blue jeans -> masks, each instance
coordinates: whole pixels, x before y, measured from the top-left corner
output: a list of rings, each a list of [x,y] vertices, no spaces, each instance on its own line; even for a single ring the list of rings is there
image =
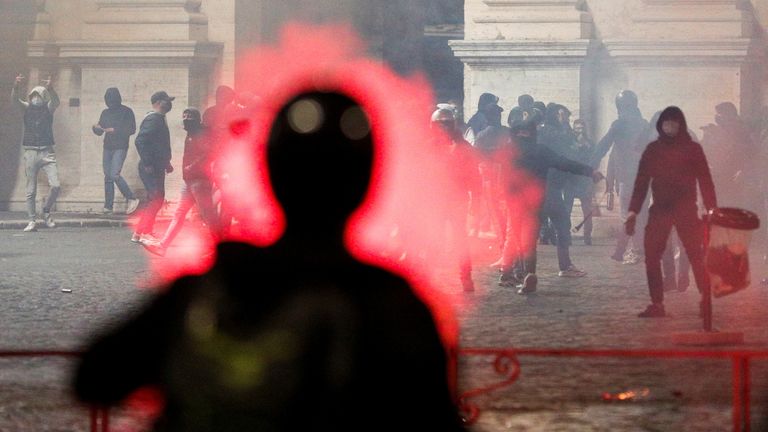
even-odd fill
[[[129,200],[134,198],[133,193],[125,180],[120,174],[127,155],[127,149],[107,149],[105,148],[103,152],[103,166],[105,186],[105,201],[104,208],[109,209],[113,209],[115,192],[114,187],[116,183],[118,188],[124,197]]]
[[[140,162],[139,165],[139,175],[146,189],[148,203],[141,213],[140,219],[135,228],[135,232],[139,234],[147,234],[152,233],[154,226],[156,216],[164,204],[165,199],[165,169],[148,166]]]
[[[58,178],[58,174],[55,154],[52,147],[26,147],[24,151],[26,182],[26,201],[28,217],[30,221],[34,221],[36,214],[36,204],[37,180],[38,172],[42,169],[46,174],[50,188],[49,195],[43,208],[44,213],[49,213],[55,203],[60,191],[60,183]]]

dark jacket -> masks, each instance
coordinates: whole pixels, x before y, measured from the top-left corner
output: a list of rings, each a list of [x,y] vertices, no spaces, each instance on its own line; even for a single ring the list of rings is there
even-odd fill
[[[687,131],[687,124],[682,112],[677,107],[670,107],[663,112],[657,124],[657,129],[660,138],[648,145],[641,158],[630,204],[629,211],[639,213],[650,185],[653,201],[652,209],[670,211],[681,209],[689,209],[695,211],[697,196],[697,181],[700,189],[705,209],[711,209],[717,206],[715,191],[707,161],[701,146],[692,140]],[[662,123],[668,119],[673,119],[681,123],[680,134],[674,138],[666,137],[661,128]]]
[[[169,165],[171,158],[171,153],[170,134],[165,115],[153,111],[147,114],[142,122],[137,136],[135,142],[136,147],[143,165],[159,169],[164,169]]]
[[[13,103],[24,109],[22,146],[27,147],[44,147],[53,146],[55,143],[53,135],[53,114],[60,103],[58,95],[52,88],[48,88],[41,86],[34,87],[29,93],[26,101],[19,99],[17,85],[12,88],[12,97]],[[44,105],[37,107],[30,103],[32,96],[38,94],[43,99]]]
[[[129,146],[129,140],[130,136],[136,133],[136,124],[134,112],[129,107],[122,105],[122,98],[117,88],[110,88],[106,90],[104,98],[108,108],[102,111],[98,124],[102,129],[94,127],[92,130],[96,135],[101,136],[105,134],[104,129],[114,128],[114,132],[106,134],[104,138],[104,149],[127,149]]]
[[[185,126],[187,133],[184,146],[182,176],[185,181],[202,180],[210,179],[211,175],[210,169],[212,160],[213,140],[209,133],[209,129],[202,125],[200,112],[194,108],[188,108],[184,111],[191,114],[193,122],[190,126]]]

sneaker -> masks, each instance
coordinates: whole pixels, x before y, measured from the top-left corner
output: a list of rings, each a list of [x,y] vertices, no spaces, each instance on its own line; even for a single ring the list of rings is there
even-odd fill
[[[523,295],[532,293],[536,291],[538,279],[536,274],[530,273],[525,276],[521,287],[517,293]]]
[[[44,222],[47,228],[55,228],[56,224],[52,217],[51,213],[44,213]]]
[[[558,276],[561,277],[577,278],[586,276],[587,273],[584,271],[579,269],[573,265],[571,265],[565,270],[559,271]]]
[[[616,252],[610,256],[611,259],[620,263],[624,261],[624,255]]]
[[[129,215],[133,213],[137,210],[137,209],[139,205],[140,201],[139,199],[130,199],[127,201],[126,214]]]
[[[518,285],[522,283],[522,280],[516,275],[510,275],[502,274],[499,279],[499,283],[498,283],[500,287],[510,288],[514,288]]]
[[[589,237],[585,237],[584,240],[584,244],[587,246],[591,246],[592,244],[592,239]]]
[[[36,224],[36,222],[31,220],[23,230],[23,232],[32,232],[37,231]]]
[[[164,258],[166,251],[166,247],[161,244],[163,243],[153,243],[146,241],[142,240],[140,243],[145,249],[151,253]]]
[[[647,307],[644,311],[638,314],[638,317],[643,318],[657,318],[666,316],[663,304],[659,303],[653,303]]]
[[[112,215],[113,213],[113,209],[107,208],[106,207],[102,209],[102,214],[107,215]]]
[[[157,246],[161,245],[161,241],[151,234],[143,234],[140,239],[139,242],[143,245],[152,245]]]
[[[634,265],[638,264],[641,260],[640,256],[631,251],[630,252],[626,254],[623,260],[622,264],[627,265]]]
[[[141,234],[135,232],[132,234],[131,241],[131,242],[136,243],[140,243],[141,241]]]

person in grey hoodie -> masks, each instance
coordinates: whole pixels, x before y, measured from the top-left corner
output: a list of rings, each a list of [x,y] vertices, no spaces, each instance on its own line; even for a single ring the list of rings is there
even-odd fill
[[[34,87],[29,93],[25,101],[18,97],[25,77],[19,74],[15,80],[11,95],[13,103],[24,110],[22,147],[24,151],[26,182],[26,200],[29,223],[24,229],[25,232],[36,231],[36,209],[37,175],[41,169],[45,172],[50,187],[50,191],[43,209],[44,220],[47,227],[52,228],[56,226],[51,214],[51,210],[60,192],[60,186],[54,150],[53,123],[53,114],[60,103],[59,98],[51,84],[51,78],[41,81],[41,85]]]
[[[122,98],[118,88],[107,88],[104,99],[108,108],[103,110],[97,124],[92,127],[93,132],[99,136],[104,136],[103,157],[103,166],[105,182],[105,199],[103,213],[108,214],[113,213],[113,209],[115,192],[114,188],[115,183],[127,201],[126,214],[132,214],[137,208],[139,203],[125,180],[120,174],[127,155],[130,136],[136,132],[136,123],[134,113],[132,109],[122,104]]]

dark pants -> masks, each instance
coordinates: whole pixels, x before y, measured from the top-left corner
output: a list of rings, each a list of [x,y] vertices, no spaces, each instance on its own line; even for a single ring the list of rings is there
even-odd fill
[[[520,213],[514,210],[513,202],[509,202],[508,209],[507,234],[503,253],[504,261],[508,257],[517,257],[514,266],[506,265],[502,279],[508,279],[514,277],[523,277],[528,273],[536,273],[537,259],[537,238],[540,227],[538,223],[533,226],[526,226],[521,222]],[[547,197],[542,210],[548,214],[554,225],[557,235],[557,249],[558,265],[560,270],[567,270],[572,264],[569,252],[571,241],[571,235],[570,231],[571,225],[561,194],[560,199],[554,194]],[[540,222],[541,218],[536,221]]]
[[[591,239],[593,228],[592,214],[593,210],[592,205],[592,200],[593,192],[592,188],[577,188],[566,188],[564,196],[565,205],[569,219],[571,217],[575,199],[579,199],[581,206],[583,216],[585,221],[583,226],[583,230],[585,240]]]
[[[124,178],[120,175],[127,153],[127,149],[107,149],[105,148],[103,152],[103,166],[105,186],[105,201],[104,208],[112,210],[113,208],[115,193],[115,184],[127,200],[134,199],[133,193]]]
[[[661,259],[667,245],[667,241],[673,226],[676,230],[686,252],[692,268],[698,289],[702,291],[709,282],[703,263],[704,246],[703,242],[704,226],[697,215],[697,210],[695,206],[691,207],[671,209],[662,209],[653,206],[650,208],[648,223],[645,228],[645,258],[648,283],[651,298],[654,303],[663,303],[664,294]]]
[[[145,187],[147,194],[147,205],[142,211],[139,221],[136,226],[135,232],[139,234],[148,234],[152,232],[157,214],[164,204],[165,192],[165,170],[152,167],[148,172],[148,166],[140,162],[139,165],[139,175]]]

